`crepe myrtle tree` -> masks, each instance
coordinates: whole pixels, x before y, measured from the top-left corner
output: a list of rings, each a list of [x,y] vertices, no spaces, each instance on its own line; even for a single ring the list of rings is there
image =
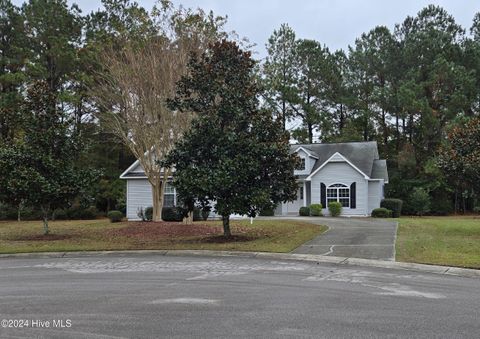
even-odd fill
[[[297,185],[293,172],[299,158],[289,153],[289,133],[284,131],[281,119],[273,120],[271,112],[259,109],[258,99],[260,91],[255,80],[254,71],[255,62],[251,57],[251,52],[242,51],[234,42],[223,40],[211,45],[208,51],[198,57],[192,56],[188,66],[188,75],[184,76],[178,84],[176,98],[169,104],[181,114],[194,111],[195,115],[191,128],[177,144],[166,160],[167,164],[175,166],[174,185],[180,195],[192,197],[199,203],[215,202],[214,209],[222,218],[225,238],[231,236],[229,220],[231,214],[256,216],[262,208],[272,208],[281,201],[290,201],[296,198]]]
[[[54,208],[64,207],[83,190],[88,188],[98,174],[97,171],[77,168],[75,164],[81,150],[80,148],[81,142],[72,132],[70,128],[70,122],[66,114],[57,104],[57,97],[49,88],[45,81],[37,81],[28,90],[22,114],[24,118],[23,127],[25,132],[21,140],[14,144],[0,147],[0,195],[8,202],[23,201],[28,204],[41,209],[43,215],[44,235],[49,233],[48,220]]]

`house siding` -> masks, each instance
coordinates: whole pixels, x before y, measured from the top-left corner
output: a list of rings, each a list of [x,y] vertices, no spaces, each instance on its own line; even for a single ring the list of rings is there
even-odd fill
[[[152,197],[152,191],[150,183],[145,179],[136,179],[132,180],[127,180],[127,220],[140,220],[137,213],[140,208],[144,209],[152,205],[153,198]]]
[[[300,149],[296,154],[301,158],[304,158],[305,160],[305,170],[294,170],[294,175],[308,175],[310,174],[312,169],[315,164],[316,159],[311,157],[304,151]]]
[[[368,214],[368,184],[363,175],[362,175],[345,161],[341,162],[332,162],[328,163],[315,174],[311,179],[311,203],[320,203],[320,183],[324,183],[327,187],[332,184],[339,183],[345,184],[349,187],[354,182],[356,182],[356,208],[342,208],[342,215],[364,215]],[[329,215],[328,210],[325,205],[323,211],[324,215]]]
[[[372,210],[376,208],[380,207],[380,203],[383,198],[383,187],[384,183],[383,180],[379,180],[381,181],[369,181],[368,184],[368,214],[371,214]]]
[[[297,199],[292,202],[284,203],[281,204],[281,209],[280,211],[281,215],[298,215],[300,207],[304,206],[304,204],[303,199],[300,199],[301,195],[301,191],[303,191],[303,182],[299,182],[299,187],[297,190]],[[278,209],[277,212],[278,214]]]

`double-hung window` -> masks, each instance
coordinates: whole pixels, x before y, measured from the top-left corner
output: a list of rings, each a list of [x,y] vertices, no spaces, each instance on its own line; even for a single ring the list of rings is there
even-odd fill
[[[328,186],[326,191],[327,207],[330,202],[339,202],[341,203],[343,207],[350,207],[350,188],[347,186],[343,184],[333,184],[329,186]]]
[[[171,182],[167,182],[165,187],[164,194],[164,206],[167,207],[174,207],[176,202],[175,195],[176,193],[174,188]]]

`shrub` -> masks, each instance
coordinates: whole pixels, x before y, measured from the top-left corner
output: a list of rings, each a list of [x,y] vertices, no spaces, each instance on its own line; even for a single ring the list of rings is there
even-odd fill
[[[199,221],[203,220],[202,216],[201,215],[201,210],[199,208],[195,207],[193,211],[193,221]]]
[[[261,216],[274,216],[274,209],[272,208],[264,208],[266,209],[262,209],[259,214]]]
[[[123,214],[121,211],[115,210],[110,210],[107,215],[110,220],[112,223],[116,222],[120,222],[123,218]]]
[[[413,211],[416,215],[422,216],[430,211],[430,203],[431,205],[430,197],[428,193],[425,189],[421,188],[415,188],[414,192],[410,195],[410,197],[409,201]]]
[[[210,207],[206,207],[201,210],[201,212],[202,220],[205,221],[207,220],[209,215],[210,215],[211,208]]]
[[[310,215],[313,216],[322,216],[322,208],[323,208],[321,204],[311,204],[310,207]]]
[[[453,204],[449,197],[441,197],[437,198],[433,198],[431,201],[430,208],[430,212],[429,214],[440,216],[445,216],[451,214],[453,211]]]
[[[144,213],[144,219],[142,220],[147,221],[152,221],[153,217],[153,207],[150,206],[150,207],[145,208]]]
[[[342,206],[340,202],[331,202],[328,204],[328,208],[331,216],[336,217],[340,215],[342,210]]]
[[[480,214],[480,206],[477,206],[473,208],[473,212],[479,214]]]
[[[97,216],[97,211],[96,207],[92,206],[85,208],[81,206],[76,205],[71,207],[67,210],[68,217],[69,219],[78,220],[82,220],[95,219]]]
[[[181,210],[181,209],[174,207],[164,207],[162,210],[162,219],[165,221],[176,221],[174,222],[182,221],[183,219],[183,214]]]
[[[386,198],[388,199],[383,199],[380,204],[380,207],[383,208],[390,210],[392,213],[392,217],[396,218],[400,217],[403,204],[403,201],[400,199]],[[373,212],[372,215],[373,217]]]
[[[377,208],[372,210],[371,216],[377,218],[388,218],[392,217],[393,213],[393,211],[383,207],[379,208]]]
[[[116,209],[120,211],[125,215],[126,213],[126,203],[122,201],[123,202],[117,202],[116,207]]]
[[[299,215],[302,216],[310,216],[310,208],[308,207],[300,207],[299,211]]]
[[[58,209],[54,210],[52,217],[53,220],[65,220],[69,219],[69,217],[67,211],[68,210],[62,209]]]

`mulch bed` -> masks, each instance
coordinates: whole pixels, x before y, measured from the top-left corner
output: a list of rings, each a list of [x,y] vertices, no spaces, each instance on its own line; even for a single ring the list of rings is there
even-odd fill
[[[200,241],[206,243],[216,243],[239,242],[250,241],[258,238],[258,235],[246,234],[249,230],[247,227],[235,226],[231,225],[233,236],[228,238],[223,236],[223,227],[220,225],[214,225],[210,223],[196,223],[188,225],[178,222],[129,222],[128,226],[118,229],[111,230],[108,236],[117,237],[124,237],[135,238],[141,241],[148,241],[164,239],[170,239],[186,237],[194,237],[197,239],[183,239],[182,242],[196,242]]]

